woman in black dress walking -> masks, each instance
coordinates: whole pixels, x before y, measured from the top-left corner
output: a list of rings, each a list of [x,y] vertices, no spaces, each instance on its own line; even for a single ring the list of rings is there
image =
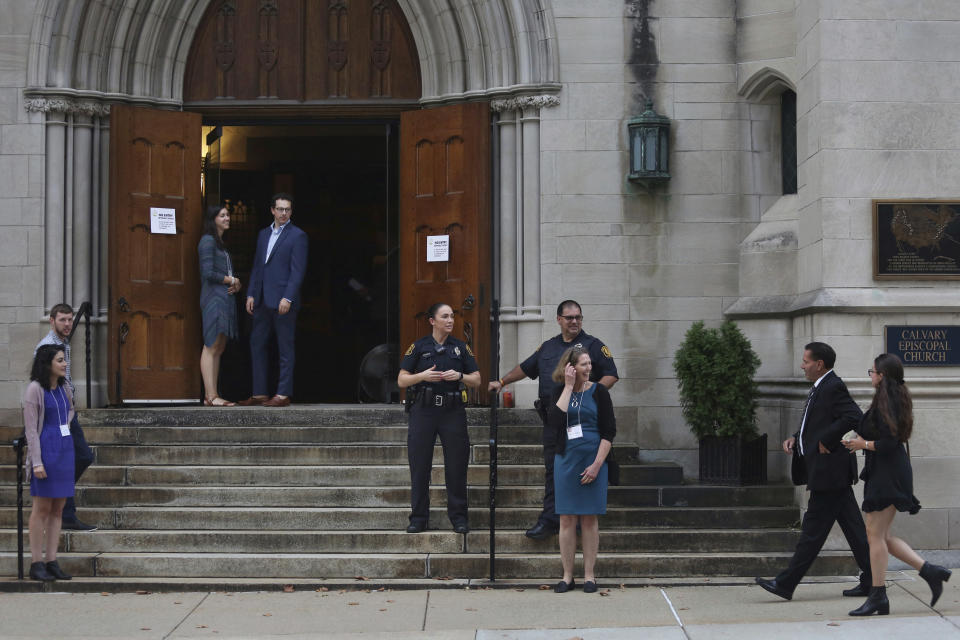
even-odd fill
[[[843,442],[850,451],[865,450],[865,465],[861,477],[865,482],[863,508],[870,550],[872,584],[867,601],[860,607],[850,612],[850,616],[886,615],[890,612],[885,587],[885,575],[889,554],[918,570],[932,591],[931,607],[936,603],[951,572],[946,568],[925,562],[905,541],[889,533],[897,510],[915,514],[922,508],[913,493],[912,469],[906,444],[911,436],[913,422],[911,394],[904,382],[903,366],[897,355],[881,354],[875,359],[873,368],[868,371],[875,393],[871,406],[864,415],[855,438]]]

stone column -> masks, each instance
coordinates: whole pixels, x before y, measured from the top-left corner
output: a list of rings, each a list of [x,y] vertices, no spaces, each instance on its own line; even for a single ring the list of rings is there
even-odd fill
[[[540,344],[542,335],[540,241],[540,108],[559,105],[558,96],[525,96],[492,101],[491,108],[501,114],[498,124],[500,152],[497,162],[500,179],[500,222],[499,254],[501,315],[500,338],[501,373],[505,373],[528,355]],[[528,384],[518,388],[518,400],[525,402],[532,401],[536,386]]]
[[[72,230],[72,269],[71,273],[72,289],[71,299],[76,306],[91,299],[93,291],[92,269],[93,243],[95,228],[93,224],[92,206],[93,192],[99,187],[94,178],[97,172],[97,164],[92,154],[93,120],[90,116],[78,114],[73,117],[73,149]]]
[[[64,265],[63,261],[65,238],[64,218],[66,203],[65,184],[64,179],[66,168],[65,164],[67,119],[64,110],[46,112],[45,176],[44,229],[44,311],[47,312],[54,305],[63,301],[65,293],[64,286]]]

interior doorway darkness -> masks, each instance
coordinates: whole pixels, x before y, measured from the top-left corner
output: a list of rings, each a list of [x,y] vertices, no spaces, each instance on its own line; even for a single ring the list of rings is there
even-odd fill
[[[363,124],[331,123],[303,125],[205,126],[204,204],[225,203],[231,211],[231,230],[224,236],[236,273],[247,286],[258,232],[271,223],[270,198],[274,192],[289,192],[294,198],[292,221],[306,232],[310,241],[307,273],[301,293],[302,302],[297,321],[296,355],[293,402],[338,403],[395,401],[398,329],[397,226],[397,126],[394,121]],[[242,308],[246,290],[237,297],[240,338],[229,343],[222,359],[219,386],[222,397],[241,400],[252,393],[249,342],[251,319]]]

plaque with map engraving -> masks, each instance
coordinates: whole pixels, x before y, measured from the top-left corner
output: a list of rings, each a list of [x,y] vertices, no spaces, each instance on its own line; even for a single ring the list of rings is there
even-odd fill
[[[906,279],[918,280],[960,279],[960,201],[948,200],[895,200],[889,201],[873,200],[874,259],[874,278],[878,280]]]

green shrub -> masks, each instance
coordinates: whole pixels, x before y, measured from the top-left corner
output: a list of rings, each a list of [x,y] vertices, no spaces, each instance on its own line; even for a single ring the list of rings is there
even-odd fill
[[[707,329],[702,321],[693,323],[675,354],[674,369],[678,383],[683,416],[699,440],[707,436],[757,436],[756,413],[758,390],[754,377],[761,361],[734,321],[726,321],[720,328]]]

